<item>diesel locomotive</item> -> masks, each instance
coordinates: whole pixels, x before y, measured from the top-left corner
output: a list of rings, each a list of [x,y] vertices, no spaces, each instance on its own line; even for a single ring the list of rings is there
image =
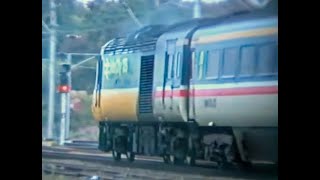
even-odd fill
[[[278,17],[274,15],[254,13],[238,14],[225,17],[196,19],[171,25],[157,25],[147,26],[126,37],[112,39],[101,48],[101,57],[97,63],[96,80],[93,96],[92,111],[95,118],[99,123],[99,150],[112,153],[114,160],[120,160],[123,153],[129,161],[133,161],[135,156],[139,154],[163,157],[164,162],[169,163],[183,162],[193,166],[198,159],[218,162],[219,166],[235,162],[247,164],[257,161],[278,162]]]

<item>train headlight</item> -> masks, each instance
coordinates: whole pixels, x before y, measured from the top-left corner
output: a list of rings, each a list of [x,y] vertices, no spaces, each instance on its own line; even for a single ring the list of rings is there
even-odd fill
[[[209,121],[208,126],[214,126],[214,122],[210,122]]]

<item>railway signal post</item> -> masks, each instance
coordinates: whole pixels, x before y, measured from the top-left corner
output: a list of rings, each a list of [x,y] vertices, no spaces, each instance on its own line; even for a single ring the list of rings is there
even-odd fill
[[[69,91],[66,95],[67,96],[66,99],[66,134],[65,138],[68,139],[70,138],[70,107],[71,99]],[[67,54],[67,62],[69,66],[70,66],[68,71],[67,74],[68,82],[67,82],[69,87],[70,87],[71,90],[71,83],[72,85],[71,78],[71,70],[72,58],[72,54]]]
[[[61,99],[61,114],[60,131],[59,144],[63,146],[66,138],[66,129],[69,127],[66,127],[67,113],[68,112],[67,110],[69,107],[67,103],[68,103],[68,95],[71,89],[71,86],[69,85],[70,79],[69,73],[70,71],[70,64],[63,64],[62,66],[62,70],[60,73],[60,83],[58,89]]]

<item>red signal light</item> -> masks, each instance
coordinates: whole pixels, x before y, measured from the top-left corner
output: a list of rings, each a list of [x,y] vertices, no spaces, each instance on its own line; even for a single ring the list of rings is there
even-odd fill
[[[61,93],[66,93],[70,92],[71,88],[71,87],[66,85],[62,85],[58,87],[58,91]]]

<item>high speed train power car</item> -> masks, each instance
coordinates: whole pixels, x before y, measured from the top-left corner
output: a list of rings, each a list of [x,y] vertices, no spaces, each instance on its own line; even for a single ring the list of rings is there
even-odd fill
[[[212,19],[208,18],[198,19],[167,26],[163,25],[148,26],[127,37],[114,39],[105,44],[101,49],[101,57],[97,65],[96,82],[93,99],[92,110],[94,117],[99,123],[99,149],[106,152],[111,151],[115,160],[121,160],[121,154],[125,154],[128,160],[133,161],[136,154],[162,156],[165,163],[185,162],[191,165],[199,159],[203,160],[214,161],[221,165],[235,162],[250,163],[257,161],[265,161],[277,163],[278,159],[278,32],[278,17],[266,14],[249,13],[245,14]]]

